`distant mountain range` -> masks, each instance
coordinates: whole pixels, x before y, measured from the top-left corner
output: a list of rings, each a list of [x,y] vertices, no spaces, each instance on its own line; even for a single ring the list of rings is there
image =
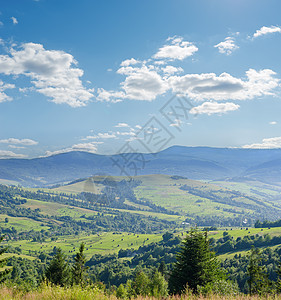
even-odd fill
[[[163,174],[184,176],[190,179],[203,180],[256,180],[277,185],[281,184],[281,149],[249,149],[227,148],[195,147],[174,146],[154,154],[135,154],[101,155],[84,152],[70,152],[41,158],[29,159],[0,159],[0,179],[15,181],[24,186],[47,186],[64,183],[77,179],[102,174],[115,175],[136,175]]]

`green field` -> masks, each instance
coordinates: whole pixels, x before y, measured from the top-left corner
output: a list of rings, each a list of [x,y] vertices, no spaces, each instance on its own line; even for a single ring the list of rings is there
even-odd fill
[[[48,231],[49,227],[44,222],[36,221],[28,218],[22,217],[13,217],[3,214],[1,215],[0,216],[0,224],[1,228],[10,228],[14,227],[18,232],[34,230],[35,231],[39,231],[43,229]],[[8,223],[5,222],[5,218],[8,218]]]
[[[249,227],[248,229],[244,228],[234,228],[233,229],[229,228],[223,229],[222,227],[220,230],[216,231],[210,231],[208,235],[210,238],[212,237],[216,239],[222,238],[223,236],[223,232],[228,231],[229,235],[233,236],[234,240],[235,239],[239,237],[243,237],[247,235],[253,235],[257,234],[262,235],[268,234],[271,236],[280,236],[281,234],[281,227],[267,228],[251,228]]]
[[[275,186],[277,185],[272,185],[255,181],[242,182],[224,181],[214,181],[210,182],[212,183],[219,186],[244,193],[248,195],[258,197],[265,200],[270,201],[276,202],[280,204],[281,204],[281,187]]]
[[[197,215],[214,215],[228,217],[233,217],[234,213],[222,210],[225,209],[234,209],[231,205],[215,202],[209,199],[191,194],[186,191],[180,189],[181,186],[186,185],[192,187],[199,188],[203,191],[213,191],[224,194],[228,193],[230,190],[225,189],[218,186],[192,180],[184,179],[173,180],[170,176],[164,175],[152,175],[148,176],[140,176],[138,177],[143,183],[134,190],[139,200],[146,199],[157,205],[162,206],[166,208],[183,214],[187,213]],[[239,202],[250,203],[250,201],[246,198],[237,197],[235,200]],[[247,212],[252,211],[248,209],[242,209],[238,207],[235,207],[236,213]]]
[[[103,233],[92,235],[68,236],[58,237],[56,241],[51,241],[51,239],[47,239],[46,242],[38,243],[40,242],[33,242],[30,240],[10,241],[7,243],[3,242],[2,244],[6,246],[18,247],[22,250],[22,254],[29,255],[33,255],[35,251],[40,251],[48,253],[52,251],[54,247],[60,247],[65,253],[69,255],[73,255],[79,248],[80,244],[83,242],[85,245],[85,254],[88,258],[95,254],[102,254],[117,253],[121,249],[126,249],[131,248],[136,249],[142,245],[146,245],[153,242],[159,242],[162,238],[161,234],[137,234],[122,232],[124,233],[117,233],[111,232],[109,233]]]

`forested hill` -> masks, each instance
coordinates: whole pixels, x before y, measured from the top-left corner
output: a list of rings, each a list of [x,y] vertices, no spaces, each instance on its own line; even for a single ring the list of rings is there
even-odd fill
[[[258,180],[264,182],[278,185],[281,181],[281,168],[279,167],[281,163],[281,149],[246,149],[226,148],[192,147],[174,146],[155,154],[144,154],[141,158],[136,154],[132,159],[131,163],[137,163],[135,170],[131,168],[127,170],[129,175],[163,174],[185,176],[191,179],[202,180],[224,180],[228,178],[235,178],[239,180]],[[83,178],[98,174],[121,175],[122,170],[118,167],[118,163],[124,165],[124,158],[121,154],[112,156],[100,155],[84,152],[71,152],[52,156],[32,159],[0,159],[0,179],[13,181],[21,184],[25,186],[47,186],[74,180],[78,178]],[[114,167],[114,161],[119,161]]]

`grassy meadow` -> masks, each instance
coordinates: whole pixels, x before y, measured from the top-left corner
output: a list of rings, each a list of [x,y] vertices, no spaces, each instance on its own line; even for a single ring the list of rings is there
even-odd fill
[[[15,288],[4,287],[0,287],[0,300],[48,300],[52,299],[57,300],[91,300],[89,299],[98,300],[116,300],[120,298],[117,298],[114,292],[109,295],[105,292],[95,287],[82,288],[78,287],[65,288],[57,286],[48,286],[44,285],[36,291],[27,292],[23,292]],[[274,300],[281,299],[281,295],[267,295],[266,297],[258,296],[241,295],[231,296],[209,295],[209,296],[186,294],[187,295],[176,296],[158,297],[144,296],[140,296],[129,298],[135,300],[155,300],[159,299],[172,300],[256,300],[261,299]],[[127,298],[121,298],[123,299],[129,299]]]

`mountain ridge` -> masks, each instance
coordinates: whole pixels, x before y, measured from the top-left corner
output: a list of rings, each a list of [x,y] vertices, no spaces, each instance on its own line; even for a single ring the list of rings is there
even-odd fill
[[[255,149],[233,148],[201,147],[172,146],[157,153],[142,153],[143,162],[141,162],[139,157],[137,174],[129,174],[133,175],[163,174],[184,176],[191,179],[200,180],[212,180],[236,177],[242,177],[261,180],[278,184],[281,182],[281,168],[270,163],[276,161],[281,161],[281,149]],[[121,165],[126,154],[104,155],[80,151],[71,151],[73,152],[62,153],[46,157],[27,159],[0,159],[0,179],[11,180],[16,181],[25,186],[48,186],[72,181],[78,178],[83,178],[99,174],[117,175],[121,175],[122,170],[113,165],[113,160],[118,161]],[[136,153],[131,155],[139,156],[141,154]],[[258,166],[263,166],[261,172]]]

